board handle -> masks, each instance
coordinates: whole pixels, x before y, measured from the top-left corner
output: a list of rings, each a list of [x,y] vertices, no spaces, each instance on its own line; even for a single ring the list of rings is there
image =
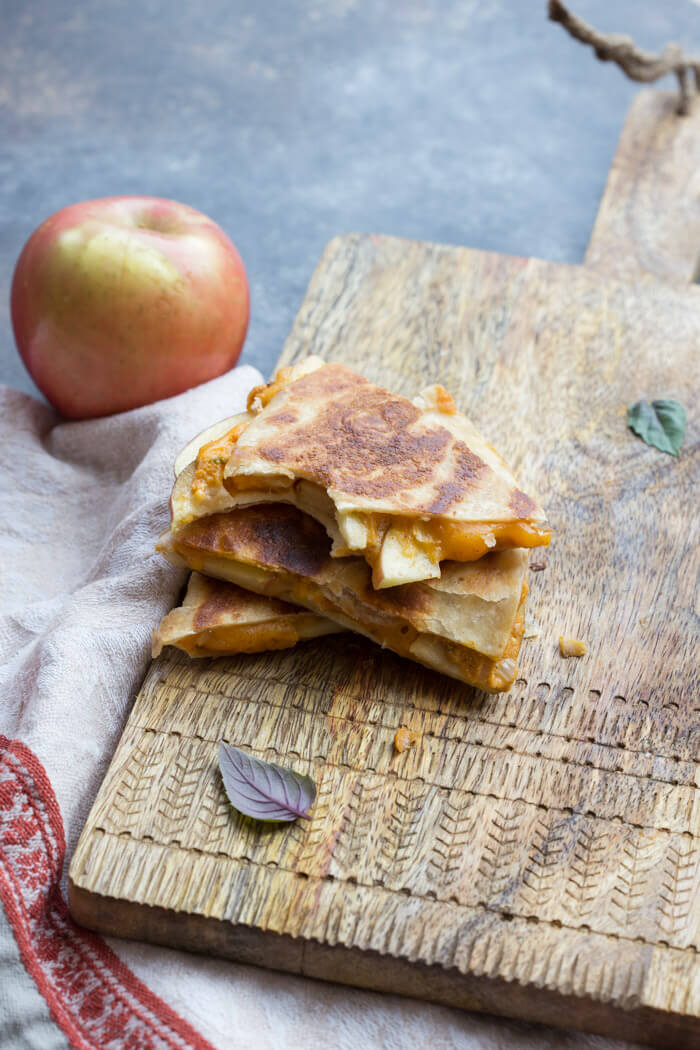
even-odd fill
[[[700,100],[696,100],[688,116],[677,116],[677,93],[644,90],[634,99],[623,128],[584,260],[586,264],[614,277],[634,280],[650,276],[685,285],[696,283],[700,267]]]

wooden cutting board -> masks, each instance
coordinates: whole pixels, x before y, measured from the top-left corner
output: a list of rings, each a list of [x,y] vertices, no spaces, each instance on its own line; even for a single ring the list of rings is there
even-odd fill
[[[700,697],[694,600],[698,565],[696,404],[700,334],[700,291],[642,279],[627,255],[628,282],[579,267],[383,237],[355,235],[334,239],[323,254],[282,355],[284,364],[312,353],[344,361],[394,390],[412,395],[431,382],[441,381],[545,504],[556,533],[550,549],[532,553],[530,616],[540,633],[523,643],[520,679],[506,696],[483,695],[350,636],[329,637],[288,652],[196,663],[168,651],[151,666],[77,848],[70,870],[70,907],[78,921],[102,932],[203,951],[316,977],[673,1047],[697,1046],[700,1038],[698,742],[700,738]],[[221,739],[315,776],[319,790],[311,821],[264,828],[232,811],[222,789],[215,756]],[[677,396],[692,410],[681,459],[660,454],[626,430],[626,404],[645,396]],[[628,130],[645,106],[657,124],[679,127],[662,95],[645,95],[633,110]],[[589,653],[579,661],[559,657],[559,634],[585,638]],[[416,749],[397,756],[391,739],[402,723],[422,734]],[[662,229],[640,242],[662,263],[674,259]],[[619,173],[630,159],[625,132],[606,196],[620,193]],[[612,237],[604,203],[590,251]],[[644,177],[636,157],[634,191],[658,177],[652,161]],[[682,204],[690,227],[696,201]]]

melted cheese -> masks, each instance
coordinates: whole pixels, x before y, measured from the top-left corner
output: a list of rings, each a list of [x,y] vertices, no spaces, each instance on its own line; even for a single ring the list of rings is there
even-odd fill
[[[457,406],[451,394],[441,385],[437,384],[432,388],[428,388],[433,394],[436,410],[444,414],[453,415],[457,414]]]
[[[374,524],[374,542],[364,553],[373,570],[372,582],[375,588],[382,589],[413,581],[439,577],[441,561],[469,562],[477,560],[490,551],[548,545],[552,532],[547,528],[523,521],[496,524],[462,523],[445,520],[418,521],[393,517]]]
[[[436,521],[425,524],[436,545],[438,560],[472,561],[481,557],[490,550],[497,550],[513,548],[528,548],[549,544],[551,536],[551,529],[521,520],[512,522],[489,525],[485,524],[465,524],[448,521]]]
[[[497,524],[474,523],[463,523],[437,519],[428,521],[386,516],[365,522],[370,538],[370,545],[375,550],[390,530],[398,537],[407,555],[416,547],[420,549],[434,562],[449,560],[465,562],[477,560],[490,551],[515,548],[527,548],[550,545],[551,529],[523,520]]]
[[[192,495],[195,500],[203,500],[213,488],[223,489],[223,475],[225,466],[238,439],[246,427],[247,423],[243,421],[221,436],[206,444],[201,447],[197,456],[194,475],[192,483]]]
[[[198,633],[195,637],[197,647],[211,653],[219,655],[227,653],[252,653],[293,647],[299,640],[299,635],[288,619],[255,624],[217,627]]]

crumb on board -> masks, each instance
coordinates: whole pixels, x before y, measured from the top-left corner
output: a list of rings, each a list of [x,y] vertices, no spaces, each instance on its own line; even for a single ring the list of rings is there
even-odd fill
[[[526,620],[526,622],[523,634],[523,639],[537,638],[541,633],[541,627],[534,621]]]
[[[546,561],[539,561],[530,563],[529,567],[531,571],[536,572],[542,571],[546,569],[547,565]]]
[[[394,738],[394,747],[397,752],[401,753],[414,746],[420,739],[420,734],[410,730],[406,726],[401,726],[396,732]]]
[[[573,638],[566,638],[560,635],[559,640],[559,647],[561,656],[565,658],[574,657],[580,657],[586,654],[586,644],[582,640]]]

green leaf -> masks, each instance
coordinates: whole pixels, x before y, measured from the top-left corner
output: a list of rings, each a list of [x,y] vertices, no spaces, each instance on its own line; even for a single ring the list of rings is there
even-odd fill
[[[686,423],[686,414],[684,408],[678,401],[667,399],[659,399],[651,402],[639,401],[628,408],[628,426],[646,443],[664,452],[678,456],[684,438]]]
[[[298,817],[309,819],[309,810],[315,798],[316,786],[312,778],[281,766],[263,761],[221,741],[219,751],[219,763],[226,793],[232,805],[243,814],[264,821],[292,821]]]

